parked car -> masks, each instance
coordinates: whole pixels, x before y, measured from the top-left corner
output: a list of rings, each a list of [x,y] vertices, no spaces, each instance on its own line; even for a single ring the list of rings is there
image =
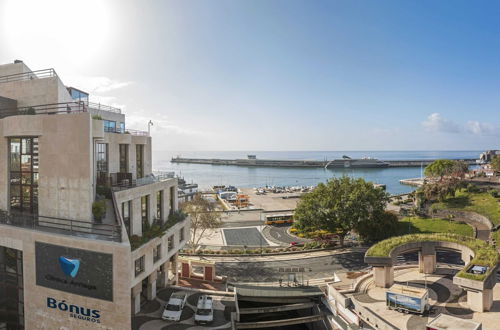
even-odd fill
[[[163,320],[175,321],[179,321],[181,317],[183,309],[186,303],[187,297],[187,293],[183,292],[174,292],[170,297],[168,303],[165,305],[162,317]]]
[[[291,242],[290,245],[290,247],[300,247],[304,246],[304,243],[302,242]]]
[[[212,322],[213,320],[213,298],[209,296],[205,295],[203,295],[198,298],[197,308],[195,316],[195,323],[198,324],[208,324]]]

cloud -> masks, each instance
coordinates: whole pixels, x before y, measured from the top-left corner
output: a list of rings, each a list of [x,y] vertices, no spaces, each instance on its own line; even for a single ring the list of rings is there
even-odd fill
[[[71,82],[74,87],[78,88],[90,93],[106,93],[114,90],[124,88],[134,83],[130,81],[121,81],[113,79],[108,77],[102,76],[69,76],[66,80]]]
[[[465,126],[466,131],[472,134],[479,135],[489,135],[500,136],[500,127],[494,125],[490,123],[483,123],[476,121],[468,121],[466,125]]]
[[[159,135],[168,134],[185,135],[196,136],[207,135],[210,133],[197,130],[184,126],[178,125],[170,120],[165,116],[157,114],[153,115],[155,116],[148,117],[141,114],[133,113],[131,114],[127,114],[127,127],[134,127],[140,129],[144,129],[149,121],[152,120],[153,126],[151,127],[152,133],[161,134]]]
[[[465,125],[460,125],[450,120],[443,117],[438,113],[433,113],[427,117],[427,120],[422,123],[425,129],[432,132],[451,133],[466,133],[478,136],[500,136],[500,127],[490,123],[475,121],[472,120],[467,122]]]
[[[461,130],[460,126],[452,121],[447,119],[443,117],[438,113],[433,113],[426,118],[428,119],[421,124],[429,131],[434,132],[457,133],[459,133]]]

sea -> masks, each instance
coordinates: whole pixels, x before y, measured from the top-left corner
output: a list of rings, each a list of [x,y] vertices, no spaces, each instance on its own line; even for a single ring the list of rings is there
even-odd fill
[[[422,167],[396,168],[336,169],[310,168],[287,168],[253,167],[195,164],[179,164],[170,162],[171,158],[177,156],[192,158],[215,158],[228,159],[247,158],[247,155],[255,155],[260,159],[319,160],[329,160],[338,159],[345,155],[352,158],[372,157],[381,160],[415,160],[438,159],[478,159],[481,151],[474,151],[173,151],[155,152],[153,156],[153,169],[160,171],[172,171],[190,183],[197,183],[201,189],[207,189],[214,185],[231,185],[242,188],[272,186],[313,186],[332,178],[344,176],[361,177],[368,181],[386,185],[386,190],[391,194],[401,194],[413,191],[414,187],[400,184],[400,179],[417,178],[422,176]]]

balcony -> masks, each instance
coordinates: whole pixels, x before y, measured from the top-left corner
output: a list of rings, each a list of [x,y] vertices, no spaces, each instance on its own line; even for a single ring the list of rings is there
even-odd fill
[[[54,77],[58,77],[54,69],[50,68],[51,69],[46,69],[34,71],[15,74],[8,75],[0,77],[0,83],[5,83],[17,81],[24,81],[38,79]]]
[[[111,190],[118,191],[133,188],[167,180],[175,178],[174,172],[158,172],[155,174],[151,174],[139,179],[132,180],[132,173],[113,173],[109,175]]]
[[[146,131],[137,130],[131,129],[127,129],[123,130],[119,127],[104,127],[104,131],[107,133],[127,134],[130,134],[136,136],[149,136],[149,133]]]
[[[0,211],[0,224],[24,228],[33,230],[54,233],[92,239],[110,241],[121,242],[121,225],[101,224],[75,220],[50,217],[35,215],[30,215],[14,214],[3,211]]]
[[[158,237],[162,237],[169,232],[167,231],[177,224],[182,222],[189,218],[184,212],[177,211],[169,215],[168,220],[163,223],[159,220],[155,219],[151,225],[143,226],[143,232],[141,236],[134,235],[130,236],[130,243],[132,251],[135,250],[153,239]]]
[[[115,113],[120,114],[122,113],[120,108],[112,107],[113,106],[104,105],[100,103],[88,102],[86,102],[88,107],[89,108],[96,111],[104,111],[111,112]]]
[[[4,109],[0,109],[0,119],[11,116],[26,115],[34,115],[47,114],[51,115],[56,114],[66,114],[86,112],[89,110],[85,102],[80,101],[78,102],[70,102],[49,104],[37,105],[25,107],[9,108]]]

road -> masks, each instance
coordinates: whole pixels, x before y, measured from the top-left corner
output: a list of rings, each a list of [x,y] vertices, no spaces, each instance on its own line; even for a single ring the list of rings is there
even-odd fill
[[[348,252],[332,255],[315,257],[300,259],[295,255],[290,255],[290,259],[286,260],[245,261],[242,259],[238,261],[216,261],[216,274],[227,276],[229,281],[236,282],[276,282],[286,277],[284,271],[293,272],[295,267],[297,275],[300,271],[300,278],[302,278],[302,271],[304,280],[332,277],[334,272],[343,272],[360,270],[367,267],[364,261],[364,252],[359,252]]]

